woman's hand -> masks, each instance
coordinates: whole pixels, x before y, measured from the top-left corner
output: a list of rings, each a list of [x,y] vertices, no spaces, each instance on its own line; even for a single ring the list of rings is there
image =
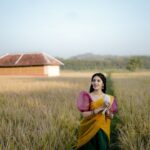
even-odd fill
[[[111,113],[108,109],[105,114],[107,118],[112,119],[113,119],[113,115],[114,117],[113,113]]]
[[[106,107],[102,106],[93,110],[82,112],[82,116],[84,117],[88,117],[92,115],[95,115],[103,111],[105,108]],[[106,110],[105,114],[106,116],[107,117],[111,119],[112,117],[113,119],[113,114],[112,113],[110,114],[109,110]]]
[[[96,115],[97,114],[103,111],[105,108],[106,107],[102,106],[98,108],[97,107],[94,111]]]

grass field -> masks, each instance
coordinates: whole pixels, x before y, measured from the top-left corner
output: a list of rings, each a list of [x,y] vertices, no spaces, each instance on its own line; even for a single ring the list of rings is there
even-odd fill
[[[79,123],[80,114],[77,109],[75,99],[80,90],[88,90],[90,83],[90,78],[93,72],[88,73],[72,72],[63,72],[60,77],[49,78],[7,77],[0,77],[0,125],[0,149],[7,150],[22,150],[26,149],[33,150],[70,150],[72,145],[76,140],[76,133]],[[118,99],[119,109],[118,115],[119,115],[121,122],[117,124],[118,131],[119,144],[121,148],[127,150],[131,149],[136,150],[150,149],[150,126],[149,109],[150,103],[149,99],[150,81],[149,74],[143,75],[136,75],[130,74],[127,76],[123,74],[112,74],[113,86]]]
[[[1,85],[0,90],[0,142],[2,149],[8,149],[6,150],[15,149],[32,149],[30,150],[36,149],[43,150],[41,149],[60,150],[67,150],[71,149],[71,145],[76,139],[74,131],[77,127],[79,123],[79,114],[75,102],[75,98],[80,89],[85,89],[88,85],[88,78],[67,77],[47,78],[6,78],[2,77],[0,80]]]
[[[132,73],[130,74],[129,73],[125,74],[114,74],[112,75],[114,88],[115,89],[115,93],[118,99],[119,107],[119,117],[121,121],[118,125],[119,134],[118,138],[120,142],[121,149],[126,150],[130,149],[131,150],[149,150],[150,148],[150,91],[150,77],[149,73]]]

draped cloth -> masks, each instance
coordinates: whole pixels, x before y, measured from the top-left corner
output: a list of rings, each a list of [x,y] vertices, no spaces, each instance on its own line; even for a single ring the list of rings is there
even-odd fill
[[[97,134],[100,129],[105,133],[108,138],[108,141],[110,141],[110,126],[111,120],[101,113],[98,113],[98,114],[83,118],[80,122],[79,133],[77,143],[77,149],[78,149],[87,143]],[[97,108],[102,107],[104,104],[104,99],[102,98],[99,99],[95,101],[92,101],[90,106],[91,110],[93,110]],[[110,98],[110,106],[112,105],[114,98],[114,96],[108,95]]]

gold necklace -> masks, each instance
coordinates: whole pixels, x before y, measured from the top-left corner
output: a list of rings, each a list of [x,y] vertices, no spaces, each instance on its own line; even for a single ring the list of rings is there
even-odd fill
[[[104,96],[104,93],[100,94],[94,94],[92,93],[91,95],[93,100],[96,100]]]

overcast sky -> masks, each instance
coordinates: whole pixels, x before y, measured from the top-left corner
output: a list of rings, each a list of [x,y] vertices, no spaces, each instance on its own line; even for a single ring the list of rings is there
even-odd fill
[[[45,52],[53,56],[63,57],[66,58],[71,56],[90,52],[95,54],[124,55],[150,55],[150,0],[0,0],[0,55],[7,53]]]

